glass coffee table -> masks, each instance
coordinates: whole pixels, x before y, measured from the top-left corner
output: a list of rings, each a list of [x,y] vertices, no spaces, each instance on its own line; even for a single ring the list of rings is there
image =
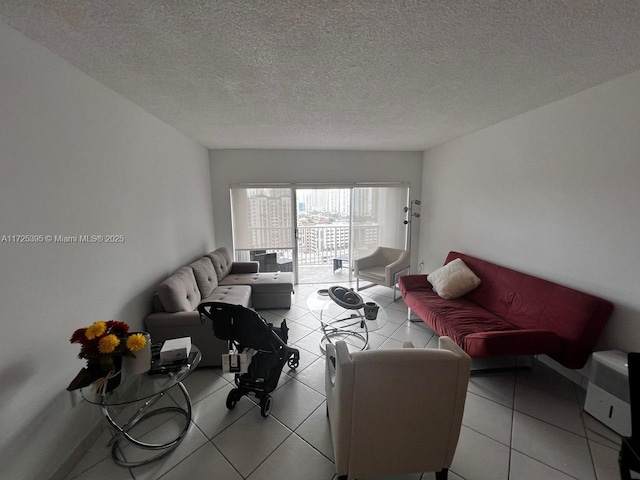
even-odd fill
[[[386,324],[387,318],[384,308],[375,302],[369,297],[358,292],[363,299],[364,303],[375,303],[379,307],[376,318],[372,320],[365,318],[364,308],[356,309],[345,308],[339,305],[330,298],[323,289],[309,295],[307,299],[307,308],[314,318],[320,322],[323,335],[320,341],[320,350],[325,352],[325,344],[339,340],[343,340],[358,350],[364,350],[368,348],[369,342],[369,332],[380,329]]]
[[[122,373],[123,377],[120,385],[111,392],[104,395],[95,393],[91,386],[82,389],[81,394],[87,402],[100,406],[104,417],[114,435],[110,441],[112,458],[116,464],[126,467],[133,467],[147,464],[163,457],[177,447],[187,432],[191,423],[192,413],[192,406],[190,397],[186,388],[182,382],[197,366],[201,359],[201,352],[192,344],[192,358],[190,362],[186,362],[177,370],[167,373],[153,375],[145,374],[128,375]],[[160,414],[179,414],[185,417],[186,423],[184,428],[175,439],[164,443],[146,443],[135,438],[129,433],[131,429],[145,420]],[[158,453],[142,460],[128,462],[122,455],[119,446],[123,440],[143,449],[157,451]],[[186,404],[185,408],[178,406],[163,407],[152,410],[152,406],[165,395],[167,391],[176,386],[184,397]],[[142,401],[144,403],[132,416],[120,424],[116,421],[109,410]]]

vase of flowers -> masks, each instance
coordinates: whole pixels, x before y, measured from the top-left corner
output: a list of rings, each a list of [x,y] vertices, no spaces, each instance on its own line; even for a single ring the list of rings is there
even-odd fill
[[[144,349],[147,344],[147,337],[140,333],[129,334],[129,327],[126,323],[114,320],[93,322],[92,326],[76,329],[69,342],[81,344],[81,348],[78,357],[87,360],[87,367],[81,371],[67,389],[72,390],[86,386],[93,383],[96,393],[105,394],[117,387],[120,383],[123,357],[136,357],[135,353]]]

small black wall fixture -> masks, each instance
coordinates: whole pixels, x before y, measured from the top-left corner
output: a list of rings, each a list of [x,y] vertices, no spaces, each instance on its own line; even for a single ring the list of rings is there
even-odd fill
[[[418,206],[421,205],[421,201],[417,199],[410,201],[409,205],[404,207],[403,211],[407,215],[403,223],[407,226],[406,246],[406,250],[411,250],[411,231],[412,217],[419,218],[421,213],[417,212],[414,212],[414,206]]]

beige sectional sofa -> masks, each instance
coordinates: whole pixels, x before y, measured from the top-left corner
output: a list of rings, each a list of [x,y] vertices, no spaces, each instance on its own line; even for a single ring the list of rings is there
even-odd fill
[[[227,343],[214,337],[210,321],[201,322],[197,307],[201,302],[222,302],[241,305],[257,309],[290,308],[293,289],[293,274],[289,272],[259,272],[259,262],[234,262],[231,257],[227,248],[221,247],[190,264],[182,267],[160,284],[153,300],[153,312],[145,319],[145,328],[150,334],[153,343],[162,342],[171,338],[189,336],[202,353],[202,360],[199,366],[216,366],[221,364],[221,354],[227,352]]]

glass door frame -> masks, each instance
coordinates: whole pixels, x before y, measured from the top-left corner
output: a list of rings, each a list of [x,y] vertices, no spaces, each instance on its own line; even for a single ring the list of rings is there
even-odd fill
[[[406,199],[407,207],[409,207],[409,200],[411,197],[411,182],[348,182],[344,183],[336,182],[329,183],[248,183],[234,184],[230,185],[230,197],[232,189],[251,189],[255,188],[276,189],[289,189],[291,193],[291,220],[292,256],[294,279],[294,284],[299,284],[299,255],[298,232],[298,203],[297,190],[310,189],[350,189],[349,235],[349,258],[353,260],[353,234],[355,193],[357,188],[373,188],[386,187],[407,188]],[[232,220],[232,231],[234,228],[233,201],[231,198]],[[352,269],[349,267],[349,281],[353,281],[353,276]],[[235,240],[235,234],[231,234],[234,242],[233,248],[234,256],[236,251]],[[405,243],[409,231],[405,223]],[[400,222],[402,211],[398,212]]]
[[[352,184],[296,184],[293,191],[295,202],[291,202],[294,210],[292,214],[292,218],[295,225],[296,256],[294,261],[295,269],[295,280],[297,285],[299,282],[299,229],[298,220],[299,222],[298,209],[298,190],[349,190],[349,198],[348,243],[347,254],[352,259],[352,226],[353,210],[352,205],[354,188]],[[352,272],[350,267],[348,281],[352,282]],[[333,257],[331,265],[332,265],[336,257]]]

